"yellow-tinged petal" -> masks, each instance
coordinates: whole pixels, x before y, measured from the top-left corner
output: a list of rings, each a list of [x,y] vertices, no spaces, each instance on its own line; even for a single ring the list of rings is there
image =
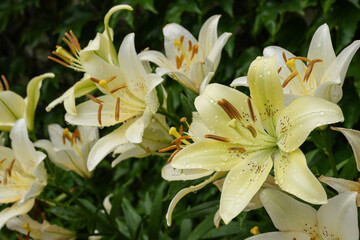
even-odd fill
[[[261,234],[248,238],[244,239],[247,240],[292,240],[296,239],[297,240],[310,240],[310,237],[306,234],[299,232],[271,232],[267,233]]]
[[[352,129],[338,128],[332,127],[331,129],[341,132],[347,139],[349,143],[350,144],[354,154],[357,166],[358,171],[360,171],[360,131],[359,131]]]
[[[311,237],[317,229],[317,211],[309,205],[302,203],[298,201],[286,194],[280,191],[272,189],[266,189],[261,192],[260,197],[263,204],[266,210],[270,216],[272,221],[277,229],[284,232],[294,231],[306,233]]]
[[[280,187],[281,189],[290,193],[305,201],[315,204],[323,204],[327,202],[327,197],[326,193],[324,189],[316,177],[312,173],[308,168],[304,154],[303,154],[299,148],[294,151],[289,153],[284,152],[280,150],[275,152],[274,168],[275,174],[275,178],[276,182]]]
[[[39,240],[43,239],[42,237],[41,228],[41,224],[38,222],[32,219],[26,214],[17,217],[11,218],[8,222],[7,220],[6,227],[10,230],[20,232],[21,234],[26,235],[30,232],[30,237],[35,240]]]
[[[210,170],[200,169],[179,169],[173,168],[169,163],[162,168],[161,174],[162,178],[169,181],[186,180],[192,180],[207,176],[213,173],[214,172]]]
[[[27,99],[26,112],[26,116],[27,126],[30,131],[33,130],[34,126],[34,116],[36,108],[37,105],[40,97],[40,90],[42,83],[42,81],[46,78],[53,78],[56,76],[52,73],[45,73],[30,80],[29,84],[27,86]]]
[[[5,131],[10,131],[14,124],[17,119],[22,118],[25,116],[25,112],[26,104],[23,98],[17,94],[11,91],[3,91],[1,92],[0,93],[0,113],[1,111],[0,120],[0,130]]]
[[[209,178],[203,182],[197,185],[188,187],[183,189],[176,194],[170,203],[168,209],[166,216],[168,226],[171,226],[172,222],[172,213],[175,207],[180,200],[189,193],[192,192],[198,191],[200,189],[204,187],[208,184],[223,176],[226,173],[222,172],[217,172]]]
[[[275,56],[270,57],[259,57],[255,60],[254,60],[250,66],[247,79],[250,90],[252,100],[255,104],[260,114],[261,119],[264,126],[267,131],[270,135],[275,136],[275,129],[277,121],[283,108],[283,90],[281,86],[277,68]]]
[[[295,150],[305,141],[311,131],[317,127],[343,121],[344,119],[341,109],[335,104],[320,98],[311,97],[307,96],[296,99],[282,111],[276,126],[276,132],[278,139],[278,145],[281,150],[288,152]]]
[[[274,150],[270,149],[261,151],[257,151],[247,156],[247,158],[241,161],[234,167],[230,171],[227,175],[223,187],[220,202],[220,215],[226,225],[243,210],[248,204],[252,198],[260,188],[267,177],[272,167],[272,163],[271,156]]]
[[[19,202],[15,202],[12,206],[4,209],[0,212],[0,229],[5,225],[8,220],[16,216],[24,214],[30,211],[32,208],[34,204],[35,200],[33,199],[26,202],[26,203],[20,206],[19,207]]]

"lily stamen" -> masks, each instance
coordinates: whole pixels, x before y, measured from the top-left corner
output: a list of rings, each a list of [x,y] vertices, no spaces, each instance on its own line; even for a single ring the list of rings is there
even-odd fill
[[[192,41],[190,40],[188,40],[188,44],[189,46],[188,51],[191,52],[192,50]]]
[[[165,152],[176,149],[178,147],[175,145],[174,145],[161,149],[159,149],[158,152],[162,152],[160,153]]]
[[[123,84],[119,87],[112,90],[109,92],[112,94],[119,90],[127,87],[127,86],[125,83]]]
[[[1,77],[5,86],[5,90],[10,90],[10,88],[7,80],[5,76],[3,75],[1,75]],[[3,86],[1,85],[2,90],[4,90]]]
[[[302,81],[307,82],[313,69],[315,63],[320,62],[321,62],[323,61],[319,59],[315,59],[311,61],[310,61],[307,66],[307,68],[304,78],[304,80]]]
[[[90,100],[94,101],[94,102],[99,104],[98,113],[98,121],[100,126],[102,126],[101,117],[101,112],[103,107],[103,103],[105,103],[101,100],[100,100],[93,96],[89,94],[86,94],[86,95]]]
[[[278,70],[278,73],[280,73],[282,69],[282,68],[281,66]]]
[[[218,103],[223,109],[231,119],[236,119],[241,120],[242,118],[239,112],[238,111],[230,102],[223,98],[223,99],[218,101]]]
[[[120,113],[120,97],[118,97],[116,102],[115,113],[115,120],[118,121],[119,121]]]
[[[294,72],[290,74],[284,81],[282,85],[282,88],[285,88],[290,81],[298,75],[298,72]]]
[[[203,137],[207,138],[223,142],[232,142],[227,138],[215,135],[209,134],[207,134]]]
[[[63,139],[63,144],[67,143],[66,142],[66,139],[70,141],[72,144],[72,137],[70,137],[69,130],[70,129],[66,128],[63,130],[62,141]]]
[[[99,84],[100,80],[96,79],[97,78],[90,77],[90,80],[98,84]]]
[[[70,145],[73,145],[73,143],[76,143],[76,139],[77,139],[81,142],[79,143],[82,143],[82,140],[80,132],[78,129],[75,129],[73,133],[72,132],[71,141],[72,144]]]
[[[198,53],[198,45],[194,45],[192,49],[192,54],[190,60],[193,60],[194,56]]]
[[[8,170],[9,172],[9,177],[11,177],[12,168],[13,168],[15,161],[15,159],[13,159]]]
[[[0,163],[1,165],[5,160],[6,162],[6,158],[5,158],[1,160]]]
[[[255,131],[255,128],[250,125],[247,125],[246,127],[250,132],[255,139],[257,135],[256,129]]]
[[[289,58],[289,60],[293,59],[302,60],[307,62],[311,62],[311,60],[307,58],[303,57],[291,57],[293,58]]]
[[[184,54],[179,55],[181,56],[176,56],[176,62],[177,70],[178,68],[179,70],[182,65],[183,61],[185,57],[184,58]]]
[[[253,122],[256,122],[256,120],[253,109],[251,101],[250,97],[249,99],[248,97],[247,101],[250,114],[250,116]]]

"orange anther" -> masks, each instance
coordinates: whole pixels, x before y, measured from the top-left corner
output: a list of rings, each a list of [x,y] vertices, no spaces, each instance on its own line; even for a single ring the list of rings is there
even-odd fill
[[[118,121],[119,121],[120,113],[120,97],[118,97],[116,102],[115,113],[115,120]]]

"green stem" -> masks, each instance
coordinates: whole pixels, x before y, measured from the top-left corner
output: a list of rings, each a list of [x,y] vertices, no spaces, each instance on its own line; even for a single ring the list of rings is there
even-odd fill
[[[335,157],[334,156],[330,145],[329,144],[327,136],[326,128],[325,130],[319,132],[322,137],[325,145],[324,153],[328,156],[330,164],[333,174],[334,177],[339,177],[336,167]]]

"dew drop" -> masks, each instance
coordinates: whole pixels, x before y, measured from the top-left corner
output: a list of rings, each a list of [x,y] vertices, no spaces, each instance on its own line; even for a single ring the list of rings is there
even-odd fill
[[[301,128],[304,126],[301,124],[298,126]]]
[[[225,155],[223,155],[220,157],[222,161],[227,161],[228,159],[229,158]]]

